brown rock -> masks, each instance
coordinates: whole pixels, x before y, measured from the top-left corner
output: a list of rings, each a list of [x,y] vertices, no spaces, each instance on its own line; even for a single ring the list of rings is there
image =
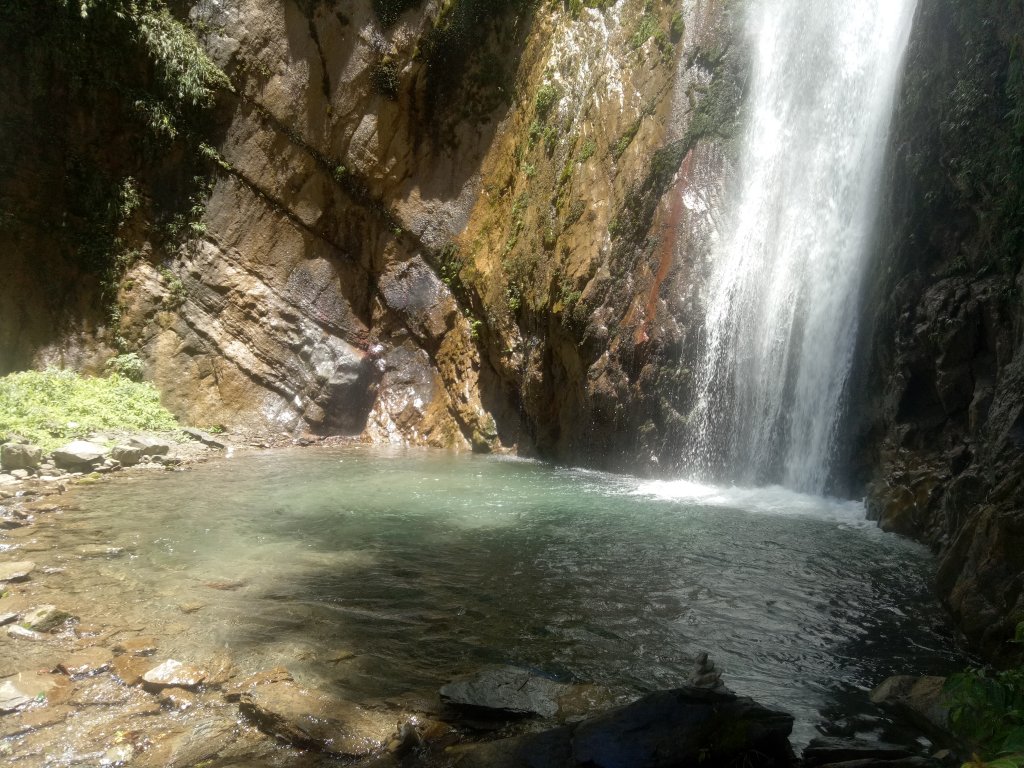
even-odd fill
[[[110,668],[112,661],[112,655],[110,651],[104,648],[94,646],[77,652],[66,659],[57,666],[59,671],[72,677],[95,675]]]
[[[224,689],[224,698],[229,701],[238,701],[243,693],[250,692],[258,686],[281,682],[288,682],[293,680],[289,671],[283,667],[278,667],[262,671],[236,682]]]
[[[35,563],[30,561],[18,561],[7,563],[0,563],[0,582],[21,581],[27,578],[36,567]]]
[[[118,654],[125,654],[138,657],[149,656],[153,655],[158,649],[158,643],[155,638],[149,637],[132,637],[119,642],[114,646],[114,652]]]
[[[335,699],[320,693],[310,691],[288,680],[258,686],[240,695],[240,710],[261,729],[281,740],[299,747],[316,749],[338,756],[359,757],[368,755],[384,747],[395,730],[396,716],[363,709],[353,704]]]
[[[131,686],[140,685],[144,674],[151,669],[151,662],[144,658],[134,657],[126,655],[121,655],[114,658],[112,666],[114,674],[126,684]]]
[[[168,687],[195,688],[205,680],[206,674],[201,670],[173,659],[169,659],[155,667],[151,667],[142,677],[143,685],[148,688],[159,689]]]

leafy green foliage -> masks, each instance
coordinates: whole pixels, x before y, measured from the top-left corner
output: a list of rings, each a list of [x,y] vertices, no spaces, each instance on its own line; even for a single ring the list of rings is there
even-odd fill
[[[11,435],[19,435],[39,445],[45,450],[51,450],[72,439],[83,437],[93,432],[108,430],[126,430],[168,431],[178,428],[177,420],[160,404],[157,392],[151,384],[135,382],[116,373],[106,378],[88,378],[69,371],[48,370],[43,372],[29,371],[11,374],[0,379],[0,441]]]
[[[975,752],[976,758],[968,765],[977,766],[986,765],[990,768],[1018,768],[1024,764],[1024,668],[1017,668],[992,674],[980,669],[972,669],[949,677],[944,690],[950,709],[950,724],[953,732]]]
[[[105,367],[108,372],[115,373],[132,381],[141,381],[144,373],[142,360],[137,353],[125,353],[114,357],[107,361]]]
[[[195,235],[197,183],[202,189],[215,166],[200,150],[203,134],[207,132],[217,92],[232,88],[227,78],[206,54],[193,29],[173,15],[166,0],[10,0],[0,5],[0,48],[11,51],[14,69],[27,81],[25,103],[0,118],[7,143],[5,165],[17,165],[20,155],[37,155],[25,164],[35,172],[47,165],[49,194],[45,207],[30,199],[1,201],[15,211],[19,226],[58,232],[69,259],[98,277],[106,304],[111,306],[122,271],[138,254],[139,240],[152,230],[160,243],[172,248],[182,237]]]

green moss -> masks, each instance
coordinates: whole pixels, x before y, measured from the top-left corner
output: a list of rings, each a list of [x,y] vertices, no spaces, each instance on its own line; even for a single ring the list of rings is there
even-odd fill
[[[385,56],[374,67],[371,74],[371,81],[376,92],[391,100],[397,100],[399,94],[400,80],[397,64],[390,58]]]
[[[391,27],[405,11],[422,4],[422,0],[373,0],[373,7],[381,23],[385,27]]]
[[[117,374],[104,378],[84,377],[69,371],[48,370],[44,372],[30,371],[11,374],[0,379],[0,440],[16,435],[23,437],[47,450],[51,450],[72,439],[84,437],[93,432],[111,430],[169,431],[178,428],[177,420],[160,404],[157,392],[151,384],[135,382]]]

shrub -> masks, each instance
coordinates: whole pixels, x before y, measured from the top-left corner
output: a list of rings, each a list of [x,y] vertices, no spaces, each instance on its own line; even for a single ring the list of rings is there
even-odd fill
[[[108,430],[126,430],[168,431],[178,428],[177,420],[160,404],[157,392],[151,384],[134,382],[116,372],[105,378],[84,377],[70,371],[49,370],[14,373],[0,379],[0,442],[14,435],[21,436],[49,451],[72,439],[84,437],[93,432]]]

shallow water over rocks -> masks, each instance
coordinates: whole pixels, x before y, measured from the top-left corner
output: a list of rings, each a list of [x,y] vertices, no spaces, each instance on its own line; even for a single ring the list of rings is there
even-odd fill
[[[120,666],[160,648],[149,665],[172,658],[226,678],[284,665],[299,682],[370,707],[388,702],[405,711],[435,707],[437,689],[451,678],[497,664],[527,667],[557,680],[597,683],[627,700],[644,691],[674,687],[686,680],[698,652],[710,651],[734,691],[796,715],[795,742],[807,742],[824,713],[868,708],[866,690],[892,673],[942,673],[959,664],[948,629],[926,586],[930,557],[923,548],[866,524],[859,504],[799,496],[780,489],[742,490],[662,482],[558,468],[517,459],[357,447],[264,452],[197,466],[185,472],[141,472],[63,495],[64,511],[41,517],[34,526],[4,532],[5,559],[35,561],[37,570],[14,599],[56,606],[79,617],[76,633],[37,643],[0,636],[0,676],[25,668],[54,668],[93,636],[93,645],[129,644]],[[162,701],[178,720],[202,711],[212,733],[228,728],[232,720],[197,706],[207,695],[202,690]],[[141,711],[152,706],[152,694],[104,687],[98,682],[75,697],[116,698]],[[234,725],[233,741],[257,738]]]

